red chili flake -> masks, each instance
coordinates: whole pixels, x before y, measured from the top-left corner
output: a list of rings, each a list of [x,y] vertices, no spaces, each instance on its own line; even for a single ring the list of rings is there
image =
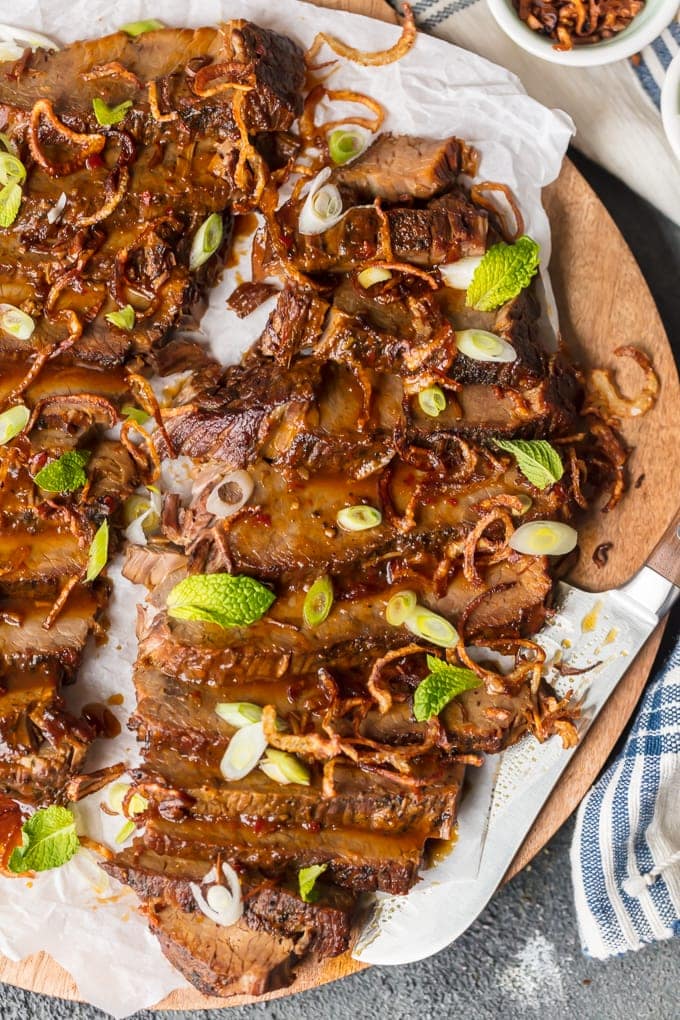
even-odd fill
[[[97,153],[95,153],[87,157],[85,165],[86,165],[87,169],[92,170],[98,169],[104,165],[102,157]]]
[[[262,524],[263,526],[267,527],[271,526],[272,522],[271,516],[268,514],[263,512],[259,512],[252,515],[252,520],[256,523]]]

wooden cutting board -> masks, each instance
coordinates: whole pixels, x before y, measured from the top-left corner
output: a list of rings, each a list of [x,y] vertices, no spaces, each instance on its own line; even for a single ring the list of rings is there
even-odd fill
[[[620,585],[637,570],[669,522],[678,502],[676,481],[680,474],[680,386],[673,355],[651,294],[629,248],[598,198],[572,164],[565,160],[559,179],[545,191],[544,198],[552,227],[553,249],[551,272],[564,337],[583,364],[616,368],[624,391],[633,394],[640,382],[638,370],[617,360],[611,352],[620,344],[633,343],[650,354],[662,383],[658,404],[648,416],[628,422],[623,431],[633,451],[630,464],[631,490],[610,517],[595,514],[580,531],[582,552],[579,564],[569,580],[593,592]],[[660,627],[647,643],[583,742],[509,869],[508,879],[524,868],[574,810],[601,769],[624,728],[646,682],[662,635]],[[16,964],[0,958],[0,980],[38,992],[77,1001],[79,992],[68,974],[43,953]],[[348,975],[363,968],[347,954],[320,964],[301,967],[294,989],[299,992]],[[240,1005],[255,1001],[248,996],[227,1000],[207,997],[190,988],[173,993],[157,1008],[190,1010]],[[316,0],[321,6],[350,10],[394,22],[394,12],[381,0]],[[603,541],[614,542],[606,567],[596,568],[591,557],[595,547]],[[285,989],[268,997],[273,999],[290,993]]]

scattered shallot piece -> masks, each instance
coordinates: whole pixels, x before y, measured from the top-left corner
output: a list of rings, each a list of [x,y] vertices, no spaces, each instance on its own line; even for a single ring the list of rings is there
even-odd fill
[[[337,55],[364,66],[383,66],[395,62],[405,56],[413,47],[416,37],[416,29],[414,16],[411,7],[407,2],[402,5],[403,17],[402,34],[396,43],[387,50],[377,51],[362,51],[349,45],[326,33],[319,33],[316,37],[306,56],[308,67],[317,55],[325,42]]]
[[[629,399],[623,396],[612,379],[609,370],[595,369],[590,372],[587,403],[584,413],[591,413],[608,422],[623,418],[637,417],[647,413],[655,404],[660,386],[658,377],[648,356],[637,348],[628,344],[617,348],[613,353],[618,357],[629,357],[635,360],[646,376],[641,390],[636,397]]]

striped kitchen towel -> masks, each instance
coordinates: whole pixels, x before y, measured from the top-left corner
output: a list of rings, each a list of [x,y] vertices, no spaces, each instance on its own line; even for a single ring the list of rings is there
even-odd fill
[[[577,915],[583,949],[587,954],[600,960],[680,933],[680,638],[669,658],[648,687],[623,750],[596,783],[579,807],[571,854],[572,871]]]
[[[634,59],[594,68],[573,68],[552,64],[526,53],[508,38],[497,25],[483,0],[415,0],[413,8],[421,28],[482,55],[516,73],[530,95],[551,107],[559,107],[569,113],[578,129],[574,144],[585,154],[625,181],[628,185],[680,225],[680,168],[665,137],[659,111],[660,90],[666,68],[680,47],[680,22],[676,19],[657,40]],[[399,0],[390,0],[393,6],[399,7]]]

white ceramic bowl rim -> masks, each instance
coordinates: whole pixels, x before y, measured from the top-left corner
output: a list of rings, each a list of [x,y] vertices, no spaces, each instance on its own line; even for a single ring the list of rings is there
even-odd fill
[[[666,71],[661,98],[661,112],[663,124],[668,140],[676,156],[680,160],[680,52],[678,52]]]
[[[498,24],[515,43],[532,54],[553,63],[577,67],[603,65],[632,56],[655,39],[673,20],[678,10],[678,0],[647,0],[644,8],[623,31],[599,43],[578,45],[567,51],[554,50],[554,41],[532,29],[520,19],[511,0],[487,0],[490,10]]]

